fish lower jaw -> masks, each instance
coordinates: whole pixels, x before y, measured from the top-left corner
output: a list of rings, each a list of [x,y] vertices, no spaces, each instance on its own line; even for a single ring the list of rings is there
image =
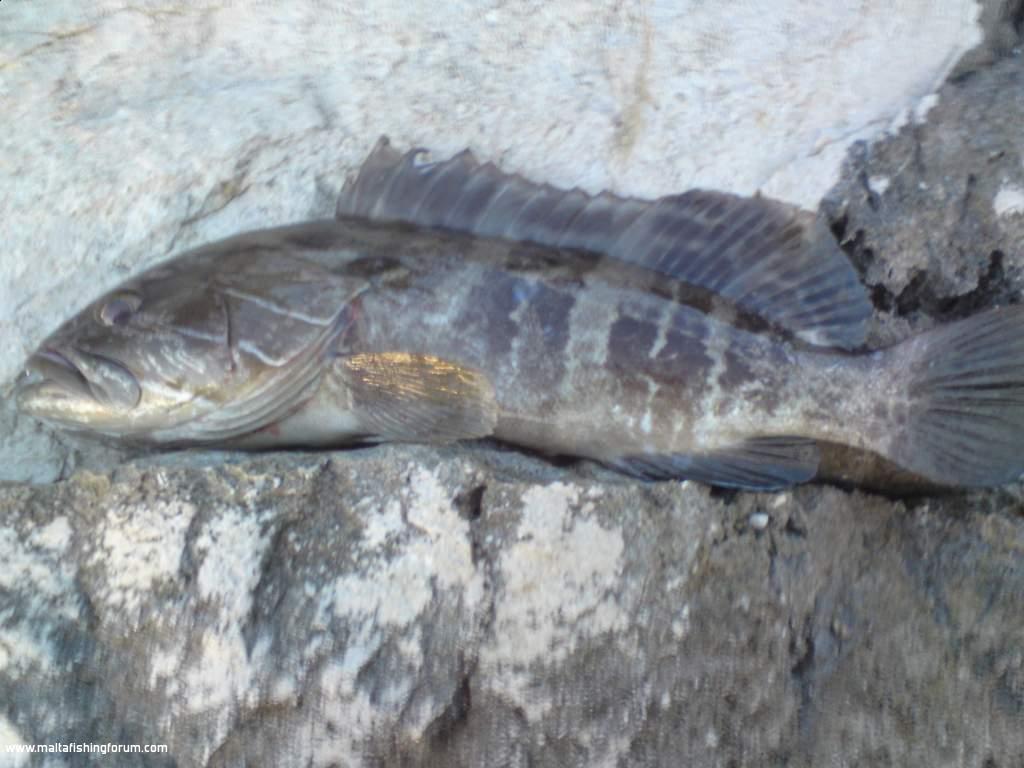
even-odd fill
[[[15,405],[19,412],[59,427],[80,428],[88,428],[88,422],[83,411],[95,408],[95,401],[78,392],[69,392],[65,386],[53,380],[35,374],[18,385],[15,391]]]

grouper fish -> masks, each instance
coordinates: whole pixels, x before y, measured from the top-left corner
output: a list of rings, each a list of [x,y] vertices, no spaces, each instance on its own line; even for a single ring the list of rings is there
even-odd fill
[[[826,445],[864,453],[936,484],[984,487],[1018,480],[1024,470],[1024,305],[1005,306],[929,331],[884,350],[863,350],[871,306],[856,272],[825,227],[809,214],[770,199],[696,190],[651,201],[552,188],[480,163],[467,151],[442,162],[425,162],[420,149],[401,154],[383,138],[342,192],[335,218],[245,233],[182,254],[144,272],[95,301],[57,330],[30,359],[16,394],[21,411],[62,427],[140,443],[244,448],[325,447],[388,441],[444,442],[485,437],[551,455],[589,458],[622,472],[649,479],[689,479],[736,488],[777,489],[816,478]]]

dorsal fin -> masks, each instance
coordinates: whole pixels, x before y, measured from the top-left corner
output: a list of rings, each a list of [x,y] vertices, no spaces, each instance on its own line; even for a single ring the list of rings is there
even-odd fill
[[[619,197],[606,192],[593,196],[577,189],[567,191],[502,172],[491,163],[480,164],[468,149],[443,162],[418,163],[419,148],[400,155],[383,136],[356,175],[342,190],[336,215],[404,222],[551,246],[590,250],[645,267],[675,279],[711,290],[812,344],[850,349],[863,343],[871,305],[854,269],[822,225],[815,225],[814,216],[778,201],[696,189],[651,201]]]

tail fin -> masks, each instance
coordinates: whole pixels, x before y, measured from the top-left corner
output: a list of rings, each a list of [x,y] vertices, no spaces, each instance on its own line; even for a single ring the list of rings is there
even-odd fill
[[[902,346],[892,350],[905,365],[910,376],[908,414],[905,431],[894,440],[891,457],[904,466],[940,483],[962,486],[990,486],[1019,481],[1024,473],[1024,305],[1014,305],[989,311],[931,331],[907,342],[908,357],[901,355]]]

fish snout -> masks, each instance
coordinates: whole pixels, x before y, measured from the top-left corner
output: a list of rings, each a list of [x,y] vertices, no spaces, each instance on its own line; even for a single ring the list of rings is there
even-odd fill
[[[86,398],[92,397],[85,379],[65,357],[54,349],[44,348],[36,352],[28,361],[24,372],[15,385],[14,397],[16,408],[22,413],[44,419],[55,418]]]
[[[43,347],[29,359],[25,376],[18,386],[15,395],[18,409],[28,413],[46,411],[55,401],[90,400],[101,406],[122,410],[134,408],[140,401],[142,392],[137,378],[125,366],[106,356],[73,347],[51,347]]]

